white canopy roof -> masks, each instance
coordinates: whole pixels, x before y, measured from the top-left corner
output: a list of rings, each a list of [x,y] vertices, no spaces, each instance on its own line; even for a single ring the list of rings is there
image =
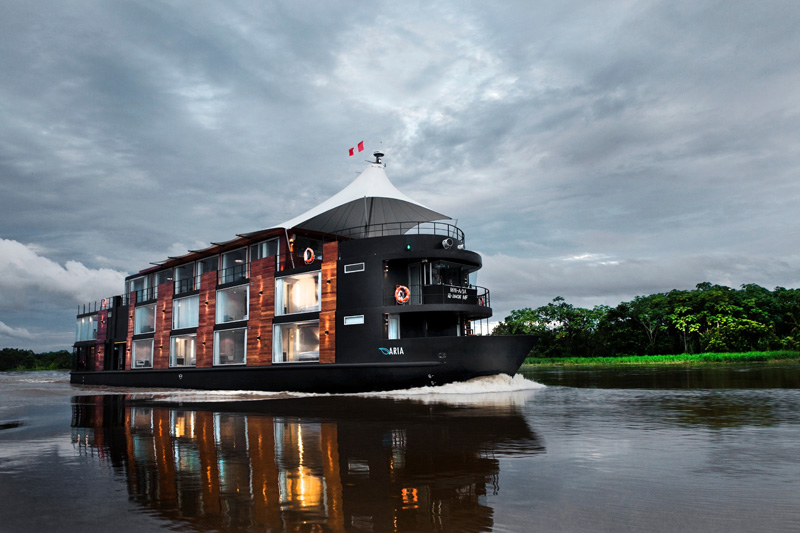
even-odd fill
[[[349,185],[332,197],[304,213],[275,227],[288,229],[299,228],[326,233],[337,233],[347,229],[362,228],[379,224],[394,223],[409,229],[416,223],[450,219],[450,217],[431,210],[400,192],[389,180],[382,164],[372,163]]]

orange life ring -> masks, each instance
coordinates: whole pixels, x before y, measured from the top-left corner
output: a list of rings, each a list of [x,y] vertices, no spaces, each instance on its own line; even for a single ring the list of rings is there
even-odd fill
[[[101,304],[102,305],[102,309],[106,309],[107,307],[107,299],[105,298],[103,298]]]
[[[304,252],[303,258],[304,258],[304,263],[309,264],[313,262],[315,258],[315,254],[313,250],[309,246]]]
[[[398,285],[395,292],[395,299],[398,304],[404,304],[408,302],[410,298],[410,292],[407,286]]]
[[[481,296],[478,298],[478,302],[480,306],[485,306],[485,300],[483,296]]]

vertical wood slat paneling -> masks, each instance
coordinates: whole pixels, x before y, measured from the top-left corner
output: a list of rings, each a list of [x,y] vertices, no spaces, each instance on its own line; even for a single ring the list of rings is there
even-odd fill
[[[320,363],[334,363],[336,359],[335,348],[337,292],[336,291],[337,282],[338,246],[337,241],[323,244],[322,285],[322,296],[320,318]]]
[[[275,257],[268,257],[251,262],[250,279],[249,316],[247,338],[247,366],[262,366],[272,364],[272,326],[274,311]]]
[[[216,301],[216,292],[217,272],[214,271],[201,274],[199,300],[199,317],[196,341],[196,366],[199,368],[207,368],[213,366],[213,347]]]

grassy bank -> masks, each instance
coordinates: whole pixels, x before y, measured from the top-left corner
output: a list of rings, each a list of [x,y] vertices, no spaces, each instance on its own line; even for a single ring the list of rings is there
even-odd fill
[[[756,362],[800,362],[800,352],[790,351],[770,351],[769,352],[715,353],[641,356],[606,357],[584,358],[580,357],[558,358],[540,358],[530,357],[525,360],[524,365],[535,366],[606,366],[629,365],[682,365],[705,364],[726,364]]]

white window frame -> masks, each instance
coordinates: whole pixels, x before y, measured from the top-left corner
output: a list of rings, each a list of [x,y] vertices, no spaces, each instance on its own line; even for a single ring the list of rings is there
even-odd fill
[[[214,366],[239,366],[246,365],[247,355],[247,328],[237,328],[214,331],[214,349],[213,362]],[[220,356],[219,352],[220,342],[220,334],[235,332],[239,332],[240,331],[244,333],[243,340],[243,354],[241,362],[220,362]]]
[[[141,339],[132,341],[131,365],[131,369],[146,369],[144,368],[153,369],[154,350],[154,339]],[[137,347],[145,345],[149,343],[150,347],[150,356],[149,360],[142,360],[150,363],[148,364],[137,365],[139,359],[137,356]]]
[[[344,266],[344,272],[345,274],[361,272],[365,271],[365,262],[360,263],[348,264]]]
[[[400,314],[389,314],[387,318],[387,335],[388,339],[400,339]]]
[[[185,335],[178,335],[170,337],[170,367],[196,367],[196,334],[187,334]],[[177,354],[176,345],[178,339],[190,339],[190,338],[194,340],[194,344],[192,350],[193,354],[193,364],[188,364],[185,362],[181,365],[177,364]]]
[[[156,329],[156,304],[154,303],[152,304],[144,305],[135,307],[134,312],[134,334],[147,334],[154,333]],[[143,324],[139,323],[142,319],[139,317],[144,314],[144,310],[152,308],[152,315],[153,321],[152,326],[152,330],[144,331],[142,329]]]
[[[199,327],[199,295],[195,294],[195,295],[173,299],[172,316],[173,320],[172,325],[173,330],[192,328]],[[193,318],[194,320],[188,325],[180,325],[179,320],[181,317],[181,313],[179,310],[183,308],[181,303],[192,299],[196,300],[195,311]],[[185,310],[183,314],[186,314]]]
[[[322,288],[321,270],[283,276],[275,279],[275,316],[283,316],[306,313],[321,312],[322,294],[321,296]],[[316,276],[316,286],[317,290],[316,299],[316,306],[296,311],[288,311],[288,305],[285,280],[302,278]]]
[[[249,302],[250,296],[249,285],[239,285],[217,290],[216,297],[215,324],[223,324],[242,321],[249,320]],[[243,318],[234,318],[232,316],[229,320],[225,320],[226,315],[221,315],[224,311],[223,306],[220,305],[220,293],[225,293],[239,291],[243,291],[245,291],[245,312]]]
[[[309,363],[319,363],[319,343],[316,353],[316,358],[310,358],[291,360],[285,360],[284,357],[282,333],[281,327],[296,327],[312,324],[316,324],[317,328],[317,336],[319,339],[319,319],[275,324],[273,326],[273,363],[282,364]],[[311,352],[302,352],[308,354],[315,354],[312,350]]]

